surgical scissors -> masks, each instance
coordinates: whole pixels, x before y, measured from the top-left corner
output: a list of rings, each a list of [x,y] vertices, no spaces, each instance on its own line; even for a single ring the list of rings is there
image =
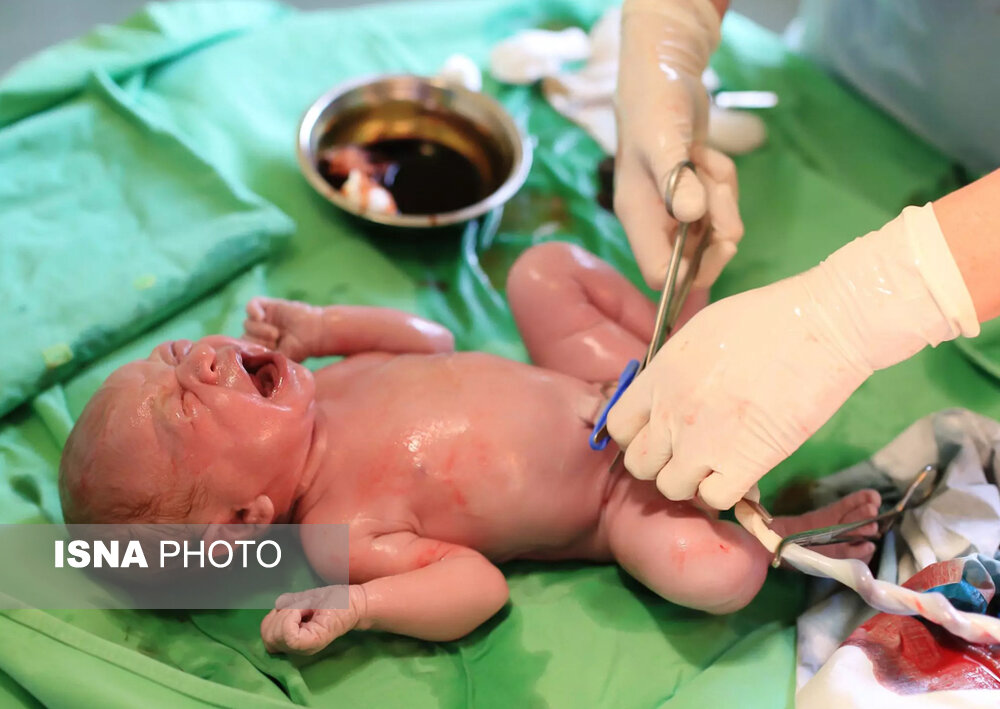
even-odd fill
[[[643,362],[631,360],[621,375],[616,389],[596,420],[590,440],[591,447],[595,450],[604,450],[610,440],[607,429],[607,414],[634,379],[651,361],[673,329],[689,293],[711,234],[711,225],[706,226],[706,231],[692,255],[690,265],[679,285],[677,283],[683,254],[692,222],[679,222],[677,236],[668,266],[664,287],[661,293],[652,336]],[[691,161],[685,160],[676,164],[668,176],[665,194],[665,205],[668,213],[674,218],[673,201],[683,171],[688,168],[695,175],[695,166]],[[615,468],[623,455],[620,450],[611,464],[611,469]]]

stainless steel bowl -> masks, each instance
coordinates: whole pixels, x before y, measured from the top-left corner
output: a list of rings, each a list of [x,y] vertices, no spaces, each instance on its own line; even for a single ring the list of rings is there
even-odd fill
[[[423,228],[450,225],[466,222],[502,205],[513,196],[525,181],[532,159],[531,145],[502,106],[489,96],[438,80],[411,75],[395,75],[352,80],[336,86],[318,98],[304,114],[298,129],[297,156],[303,174],[316,191],[338,207],[367,221],[390,226]],[[401,138],[416,138],[434,141],[458,152],[475,167],[485,186],[485,195],[478,201],[453,211],[431,214],[386,214],[360,210],[327,181],[319,170],[318,161],[321,150],[337,145],[364,144]]]

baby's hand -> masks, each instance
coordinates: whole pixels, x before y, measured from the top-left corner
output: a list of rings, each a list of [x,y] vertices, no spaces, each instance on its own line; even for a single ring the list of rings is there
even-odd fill
[[[262,620],[261,635],[267,652],[312,655],[323,649],[336,639],[356,627],[360,617],[352,601],[349,609],[304,609],[300,606],[324,604],[316,594],[323,594],[327,589],[320,588],[300,593],[285,594],[276,601],[276,607]]]
[[[284,610],[272,610],[263,620],[261,626],[261,634],[266,650],[270,653],[302,654],[307,655],[315,654],[352,628],[351,611],[347,610],[324,609],[316,610],[286,609]]]
[[[244,323],[245,339],[278,351],[295,361],[302,361],[311,355],[311,343],[315,337],[315,331],[321,319],[321,309],[304,303],[261,297],[251,299],[247,306],[247,318]]]

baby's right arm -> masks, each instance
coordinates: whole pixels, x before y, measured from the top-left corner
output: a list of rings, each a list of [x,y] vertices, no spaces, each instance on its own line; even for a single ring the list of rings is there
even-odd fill
[[[318,307],[299,302],[259,297],[248,302],[245,326],[246,338],[281,352],[295,361],[331,355],[349,355],[367,352],[426,353],[451,352],[454,348],[454,337],[443,326],[405,312],[387,308],[341,305]]]
[[[463,546],[420,537],[410,531],[372,536],[351,545],[350,565],[349,608],[320,610],[314,608],[314,595],[324,589],[282,596],[262,623],[261,634],[268,651],[313,654],[352,629],[384,631],[432,641],[450,641],[466,635],[497,612],[507,602],[508,590],[503,574],[479,552]]]

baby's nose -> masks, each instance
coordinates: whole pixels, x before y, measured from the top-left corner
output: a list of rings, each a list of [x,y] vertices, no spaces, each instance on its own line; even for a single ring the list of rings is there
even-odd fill
[[[210,346],[204,343],[200,343],[192,347],[184,361],[184,364],[191,368],[197,378],[201,381],[208,384],[216,384],[218,379],[218,374],[215,367],[216,361],[216,351]]]

